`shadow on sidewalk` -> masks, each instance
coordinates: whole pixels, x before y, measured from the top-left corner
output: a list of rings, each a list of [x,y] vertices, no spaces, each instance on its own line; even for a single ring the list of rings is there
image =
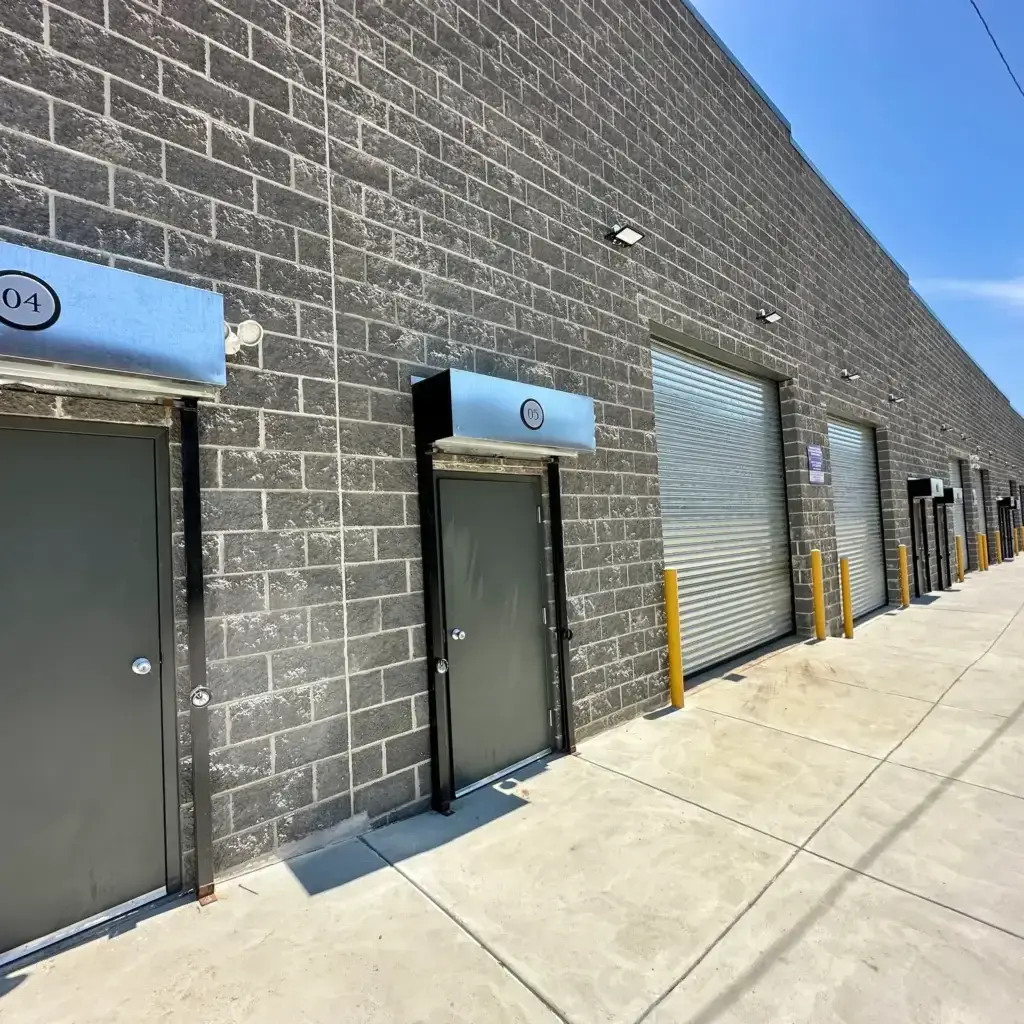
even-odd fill
[[[804,915],[790,930],[775,941],[733,982],[696,1015],[688,1019],[688,1024],[715,1024],[738,998],[764,977],[775,962],[786,957],[815,924],[825,916],[852,882],[858,878],[857,872],[865,874],[878,857],[890,847],[896,839],[920,820],[963,773],[977,762],[1004,735],[1019,721],[1024,713],[1023,701],[1006,720],[976,750],[952,770],[949,777],[941,779],[919,805],[873,844],[824,894],[818,904]],[[858,792],[882,764],[890,763],[886,757],[802,845],[803,850],[827,822]],[[678,987],[717,946],[717,941],[689,969],[662,998]],[[979,657],[952,682],[946,692],[977,662]],[[645,1020],[662,1000],[658,999],[641,1019]],[[741,919],[741,913],[727,931]]]

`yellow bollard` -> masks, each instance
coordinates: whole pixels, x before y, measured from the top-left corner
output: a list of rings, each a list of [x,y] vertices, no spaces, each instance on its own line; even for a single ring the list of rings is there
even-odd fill
[[[979,558],[980,566],[983,571],[987,571],[989,567],[988,560],[987,539],[987,535],[983,534],[978,534],[979,554]]]
[[[811,556],[812,595],[814,613],[815,635],[818,640],[824,640],[826,636],[826,627],[822,561],[820,549],[812,549]]]
[[[955,549],[957,573],[958,581],[962,583],[964,580],[964,566],[963,539],[958,533],[955,537]]]
[[[994,534],[995,540],[996,560],[997,564],[1001,564],[1003,560],[1002,547],[1002,541],[1001,532],[997,529]]]
[[[899,580],[901,603],[901,607],[906,608],[910,606],[910,594],[907,553],[907,549],[905,544],[900,544],[898,548],[899,556]]]
[[[851,586],[850,582],[849,561],[847,557],[841,557],[840,564],[841,593],[845,638],[854,638],[854,629]]]
[[[665,602],[667,622],[669,682],[670,698],[673,707],[680,708],[684,706],[684,687],[682,653],[681,624],[679,609],[677,571],[673,569],[664,569]]]

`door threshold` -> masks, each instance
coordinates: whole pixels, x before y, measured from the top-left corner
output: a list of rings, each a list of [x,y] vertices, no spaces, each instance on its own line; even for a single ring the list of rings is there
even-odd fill
[[[539,760],[551,754],[555,748],[549,747],[535,754],[525,758],[463,788],[456,791],[455,795],[457,799],[503,778],[514,772]]]
[[[95,927],[104,924],[141,908],[166,896],[168,887],[164,886],[105,911],[4,952],[0,952],[0,968],[34,954]]]

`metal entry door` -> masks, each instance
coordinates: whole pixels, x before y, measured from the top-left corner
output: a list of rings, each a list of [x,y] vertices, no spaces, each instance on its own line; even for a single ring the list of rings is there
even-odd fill
[[[44,938],[166,890],[168,878],[161,650],[155,439],[0,425],[0,541],[4,549],[0,581],[0,781],[0,894],[0,962]],[[141,675],[132,664],[144,657],[152,668]]]
[[[838,556],[849,558],[852,603],[854,616],[859,617],[887,603],[885,556],[874,428],[869,426],[839,421],[829,421],[828,431]]]
[[[962,538],[964,560],[968,557],[967,532],[965,509],[965,504],[963,500],[953,504],[954,533]],[[950,475],[951,487],[960,488],[963,492],[964,487],[961,464],[958,459],[952,459],[950,463]],[[969,567],[965,564],[964,569]]]
[[[439,483],[445,622],[448,652],[451,731],[456,793],[552,748],[553,722],[545,617],[544,550],[540,521],[540,487],[536,477],[501,478],[441,477]]]
[[[980,470],[972,470],[971,474],[974,485],[974,490],[976,497],[976,506],[979,510],[978,523],[979,532],[983,533],[986,537],[990,534],[989,525],[989,520],[987,511],[986,490]]]
[[[654,390],[665,565],[678,570],[685,665],[692,673],[793,631],[793,618],[788,524],[777,384],[657,347],[653,349]]]

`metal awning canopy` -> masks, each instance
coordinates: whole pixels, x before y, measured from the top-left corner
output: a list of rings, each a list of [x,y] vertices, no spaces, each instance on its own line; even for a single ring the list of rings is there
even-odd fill
[[[530,458],[563,457],[594,451],[596,446],[594,403],[588,397],[456,369],[450,369],[413,383],[414,413],[418,445],[452,453]]]
[[[0,242],[0,381],[50,388],[69,385],[128,391],[142,396],[211,398],[226,384],[223,297],[213,292],[11,244]]]

